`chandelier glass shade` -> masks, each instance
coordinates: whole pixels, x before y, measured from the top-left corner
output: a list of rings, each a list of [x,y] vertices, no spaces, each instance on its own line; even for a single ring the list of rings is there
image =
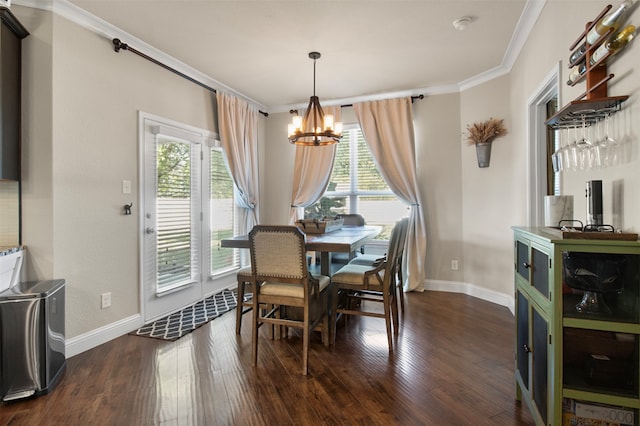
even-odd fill
[[[318,52],[310,52],[308,57],[314,60],[314,80],[313,94],[310,98],[309,104],[305,113],[304,117],[297,115],[293,117],[292,123],[288,125],[288,139],[293,144],[308,146],[320,146],[333,144],[339,142],[342,136],[342,122],[334,122],[334,116],[329,114],[325,115],[320,104],[319,99],[315,94],[315,66],[316,60],[322,55]]]

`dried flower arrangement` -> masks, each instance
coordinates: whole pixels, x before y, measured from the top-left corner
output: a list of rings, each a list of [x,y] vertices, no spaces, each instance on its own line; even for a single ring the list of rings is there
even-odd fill
[[[489,143],[499,137],[506,135],[508,132],[504,125],[504,119],[497,119],[491,118],[481,123],[475,123],[472,125],[467,125],[467,140],[471,146],[481,143]]]

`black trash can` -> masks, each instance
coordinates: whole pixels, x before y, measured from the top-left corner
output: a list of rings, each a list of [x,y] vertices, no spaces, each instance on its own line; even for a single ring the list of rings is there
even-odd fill
[[[65,344],[65,280],[56,280],[22,282],[0,293],[0,403],[46,394],[51,391],[62,375],[66,367]]]

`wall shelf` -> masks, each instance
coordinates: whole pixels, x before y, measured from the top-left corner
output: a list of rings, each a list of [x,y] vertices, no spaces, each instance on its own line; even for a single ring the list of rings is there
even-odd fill
[[[592,100],[575,100],[566,105],[546,122],[549,127],[556,128],[565,128],[579,126],[583,126],[582,118],[585,117],[585,125],[589,126],[620,110],[623,102],[628,99],[628,96],[618,96],[616,97],[609,97]]]

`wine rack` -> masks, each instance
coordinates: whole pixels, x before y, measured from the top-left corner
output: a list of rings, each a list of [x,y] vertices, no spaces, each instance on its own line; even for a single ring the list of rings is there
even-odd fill
[[[607,5],[593,21],[587,23],[584,31],[569,48],[571,52],[584,42],[586,46],[586,51],[582,57],[568,64],[570,69],[585,59],[586,71],[569,85],[573,86],[586,80],[586,91],[568,104],[547,120],[546,124],[550,127],[555,129],[582,126],[584,117],[584,124],[589,126],[620,110],[622,103],[627,100],[628,96],[609,97],[607,93],[607,82],[615,76],[607,72],[607,61],[612,56],[608,55],[591,65],[590,62],[592,56],[599,46],[606,42],[613,33],[613,28],[601,35],[594,43],[590,44],[586,41],[586,37],[589,32],[607,13],[613,6]]]

